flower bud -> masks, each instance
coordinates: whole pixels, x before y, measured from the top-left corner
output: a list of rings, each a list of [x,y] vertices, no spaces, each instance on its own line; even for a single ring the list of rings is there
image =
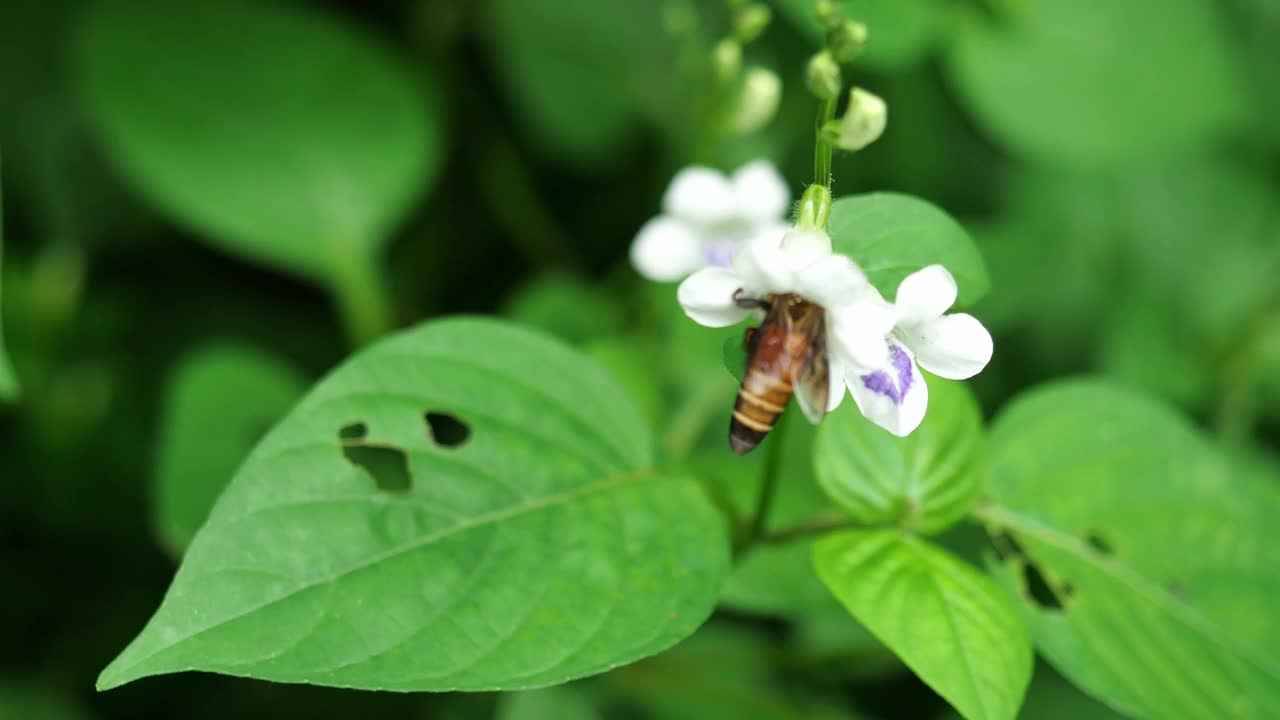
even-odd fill
[[[850,92],[849,103],[841,120],[831,123],[824,131],[832,134],[832,138],[837,146],[845,150],[855,151],[864,148],[880,137],[885,128],[887,120],[887,106],[881,98],[860,88],[853,88]]]
[[[816,0],[815,5],[815,13],[820,24],[825,28],[833,28],[841,22],[841,10],[837,0]]]
[[[716,76],[721,82],[726,82],[737,76],[741,66],[742,47],[735,39],[725,38],[718,43],[713,51],[713,63]]]
[[[828,32],[827,44],[837,62],[846,63],[854,59],[862,50],[865,46],[868,33],[866,24],[853,20],[846,20]]]
[[[746,45],[754,41],[768,26],[772,17],[769,7],[760,3],[752,3],[738,10],[733,21],[733,34],[741,44]]]
[[[741,91],[738,97],[732,117],[732,131],[736,134],[745,134],[761,128],[772,119],[778,107],[781,93],[781,81],[774,72],[760,67],[752,67],[746,71]]]
[[[843,83],[840,68],[828,50],[823,50],[812,57],[807,66],[806,80],[809,89],[817,97],[822,100],[830,100],[839,96]]]

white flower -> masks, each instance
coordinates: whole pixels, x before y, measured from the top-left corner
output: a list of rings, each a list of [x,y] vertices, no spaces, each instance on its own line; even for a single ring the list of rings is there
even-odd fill
[[[928,399],[927,385],[916,364],[941,377],[960,380],[974,376],[988,364],[993,352],[993,342],[989,333],[977,319],[967,314],[943,315],[957,299],[957,286],[954,278],[942,265],[931,265],[905,278],[899,286],[894,306],[897,321],[888,338],[889,357],[882,366],[870,372],[852,374],[845,377],[851,394],[864,416],[895,435],[907,436],[923,421]]]
[[[838,406],[844,394],[846,379],[882,368],[889,356],[888,336],[897,318],[891,306],[878,297],[859,267],[846,256],[832,253],[830,237],[823,231],[796,229],[789,231],[780,243],[765,236],[752,239],[735,255],[730,268],[709,267],[695,273],[680,285],[677,296],[688,317],[708,327],[726,327],[740,322],[752,312],[740,299],[763,299],[772,294],[795,293],[825,309],[829,371],[830,375],[828,410]]]
[[[795,293],[825,308],[829,374],[828,412],[839,406],[847,387],[862,414],[898,437],[908,435],[921,423],[927,406],[927,387],[916,363],[944,378],[965,379],[984,369],[992,354],[992,337],[976,319],[966,314],[944,315],[957,298],[956,280],[940,265],[929,266],[907,277],[900,285],[894,305],[885,302],[852,259],[833,253],[826,232],[794,229],[779,243],[765,237],[753,239],[735,255],[730,268],[709,267],[695,273],[680,285],[677,297],[690,319],[712,328],[737,324],[753,311],[739,299],[763,299],[771,294]]]
[[[790,204],[790,194],[784,181],[770,162],[759,160],[743,165],[729,177],[711,168],[692,166],[678,172],[665,193],[662,214],[647,222],[637,234],[630,251],[631,262],[640,274],[651,280],[662,282],[679,280],[704,267],[726,267],[741,243],[755,237],[771,237],[775,245],[788,229],[784,219]]]

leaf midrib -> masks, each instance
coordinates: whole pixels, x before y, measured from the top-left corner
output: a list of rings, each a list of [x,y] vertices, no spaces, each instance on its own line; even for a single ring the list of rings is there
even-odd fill
[[[288,599],[309,589],[337,580],[346,575],[469,530],[490,525],[544,509],[563,504],[632,482],[636,482],[655,477],[657,472],[649,467],[616,475],[593,484],[587,484],[570,491],[548,496],[535,501],[476,516],[471,520],[416,539],[403,545],[377,554],[358,562],[302,583],[279,596],[252,606],[176,639],[129,664],[128,668],[136,668],[162,653],[193,638],[265,608]],[[100,690],[124,683],[110,683],[105,681],[117,663],[113,662],[102,674],[97,683]]]

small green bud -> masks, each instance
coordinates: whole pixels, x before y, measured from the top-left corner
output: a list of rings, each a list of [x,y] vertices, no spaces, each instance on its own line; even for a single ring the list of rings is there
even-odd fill
[[[756,40],[769,24],[772,18],[771,10],[766,5],[759,3],[753,3],[738,10],[734,18],[733,25],[734,35],[741,44],[746,45]]]
[[[732,131],[739,135],[749,133],[766,125],[774,116],[779,105],[782,86],[780,78],[772,71],[758,67],[752,67],[746,71],[741,91],[738,97],[732,117]]]
[[[822,230],[826,228],[830,213],[832,201],[830,190],[820,182],[809,186],[803,194],[799,203],[795,228],[803,231]],[[831,251],[828,245],[827,252]]]
[[[835,0],[816,0],[815,5],[815,13],[820,25],[828,29],[833,28],[839,24],[842,18],[840,4]]]
[[[836,60],[841,63],[847,63],[854,59],[863,49],[866,43],[868,32],[865,24],[854,20],[846,20],[828,32],[827,44]]]
[[[808,87],[815,96],[822,100],[829,100],[835,98],[840,94],[843,83],[840,68],[829,51],[823,50],[812,57],[808,64],[806,78]]]
[[[718,43],[713,51],[713,63],[716,76],[721,82],[726,82],[737,76],[741,66],[742,47],[737,41],[731,38],[725,38]]]
[[[844,115],[838,123],[834,122],[823,128],[824,134],[831,136],[837,146],[844,150],[855,151],[864,148],[879,138],[885,129],[887,121],[887,106],[881,98],[860,88],[853,88],[850,92],[849,102]]]

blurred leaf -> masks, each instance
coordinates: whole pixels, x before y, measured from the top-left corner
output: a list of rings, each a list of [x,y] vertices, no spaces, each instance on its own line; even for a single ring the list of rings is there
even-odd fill
[[[1018,590],[1021,607],[1040,652],[1074,683],[1118,710],[1141,717],[1268,717],[1280,714],[1280,617],[1275,611],[1280,548],[1271,539],[1280,520],[1280,487],[1231,471],[1191,427],[1167,409],[1117,385],[1091,379],[1057,382],[1021,397],[996,420],[991,439],[993,505],[983,511],[984,520],[1012,537],[1052,594],[1053,601],[1030,594],[1021,557],[1009,557],[1001,570],[1007,585]]]
[[[97,2],[87,9],[75,40],[75,66],[86,110],[119,170],[150,203],[218,246],[256,262],[321,282],[343,284],[355,263],[369,263],[437,174],[443,154],[434,93],[366,32],[304,4],[242,0],[201,0],[179,3],[120,0]]]
[[[955,276],[959,287],[959,306],[967,306],[981,298],[989,288],[987,271],[981,255],[964,229],[946,213],[924,200],[910,196],[892,193],[872,193],[840,198],[834,202],[829,223],[829,229],[835,251],[849,256],[860,265],[874,285],[889,299],[894,298],[899,283],[908,275],[930,264],[941,263]]]
[[[83,720],[91,716],[75,703],[70,693],[60,692],[40,681],[24,678],[20,676],[0,676],[0,718],[10,719],[55,720]]]
[[[710,623],[676,647],[664,653],[611,673],[602,680],[603,684],[641,711],[639,716],[659,720],[738,720],[749,717],[753,720],[848,720],[856,716],[821,699],[808,696],[774,676],[770,661],[772,649],[760,636],[727,625]]]
[[[986,481],[985,447],[981,413],[971,392],[962,383],[929,378],[929,411],[920,427],[906,438],[895,437],[864,418],[853,403],[846,403],[826,418],[819,428],[813,454],[818,480],[823,490],[859,524],[871,526],[895,525],[909,531],[931,534],[942,531],[966,515]]]
[[[633,338],[619,336],[588,341],[583,347],[584,352],[603,367],[622,389],[644,418],[649,427],[657,429],[661,426],[664,409],[664,400],[658,378],[655,372],[655,362],[649,347]]]
[[[19,390],[18,382],[4,343],[2,315],[0,315],[0,402],[13,400],[18,396]],[[2,280],[4,235],[3,187],[0,183],[0,280]],[[0,292],[0,298],[4,297]]]
[[[357,355],[329,375],[260,443],[236,475],[191,545],[164,602],[140,635],[99,677],[99,688],[109,688],[149,675],[197,669],[285,682],[393,690],[523,689],[565,682],[658,652],[690,634],[709,616],[728,570],[728,543],[722,519],[690,479],[654,470],[654,439],[624,394],[595,363],[555,341],[496,320],[459,318],[432,322],[390,338]]]
[[[1036,665],[1032,679],[1018,717],[1027,720],[1120,720],[1125,717],[1081,692],[1046,665]],[[952,710],[938,716],[938,720],[947,720],[961,716]]]
[[[1114,306],[1101,341],[1099,365],[1105,372],[1133,387],[1188,407],[1198,407],[1210,386],[1210,378],[1204,370],[1202,354],[1204,350],[1171,315],[1169,306],[1151,295],[1138,292],[1133,294]]]
[[[622,308],[610,295],[577,276],[552,272],[538,275],[515,291],[506,301],[503,314],[519,324],[548,333],[573,344],[581,344],[589,340],[616,334],[622,326]]]
[[[596,0],[588,3],[575,0],[495,0],[487,6],[488,49],[499,74],[513,96],[517,116],[548,149],[577,162],[597,163],[607,159],[635,126],[647,104],[671,102],[672,95],[680,91],[679,83],[672,83],[676,70],[674,43],[662,26],[660,4],[627,0]]]
[[[983,126],[1014,152],[1046,163],[1079,167],[1114,167],[1203,145],[1240,119],[1241,97],[1215,10],[1208,0],[1038,0],[1034,2],[1002,3],[1000,18],[984,17],[974,10],[956,31],[947,66],[962,98]]]
[[[868,40],[864,53],[855,61],[882,69],[896,70],[919,61],[935,46],[946,17],[946,4],[935,0],[842,0],[840,4],[844,17],[864,22],[868,28]],[[817,45],[825,44],[824,32],[817,21],[813,0],[779,0],[776,4],[784,16]]]
[[[533,690],[529,690],[505,694],[500,702],[496,715],[496,720],[596,720],[602,716],[596,709],[590,699],[574,686],[559,686]]]
[[[745,375],[746,367],[746,349],[743,342],[740,338],[729,337],[724,340],[722,348],[722,354],[725,367],[737,382],[741,383]]]
[[[926,683],[969,719],[1015,718],[1031,674],[1033,658],[1026,630],[1008,598],[987,578],[971,566],[925,540],[896,530],[860,530],[832,533],[817,542],[813,557],[821,578],[855,618],[864,624]]]
[[[153,510],[155,526],[167,547],[179,557],[205,520],[216,499],[258,440],[302,396],[307,384],[296,370],[251,346],[235,344],[209,344],[193,352],[176,367],[167,384],[165,410],[162,416]]]
[[[1280,147],[1280,84],[1276,83],[1271,69],[1275,66],[1280,38],[1280,5],[1272,0],[1227,0],[1221,4],[1233,30],[1231,45],[1237,56],[1237,62],[1251,84],[1246,99],[1251,103],[1255,125],[1258,131],[1268,138],[1273,148]]]

